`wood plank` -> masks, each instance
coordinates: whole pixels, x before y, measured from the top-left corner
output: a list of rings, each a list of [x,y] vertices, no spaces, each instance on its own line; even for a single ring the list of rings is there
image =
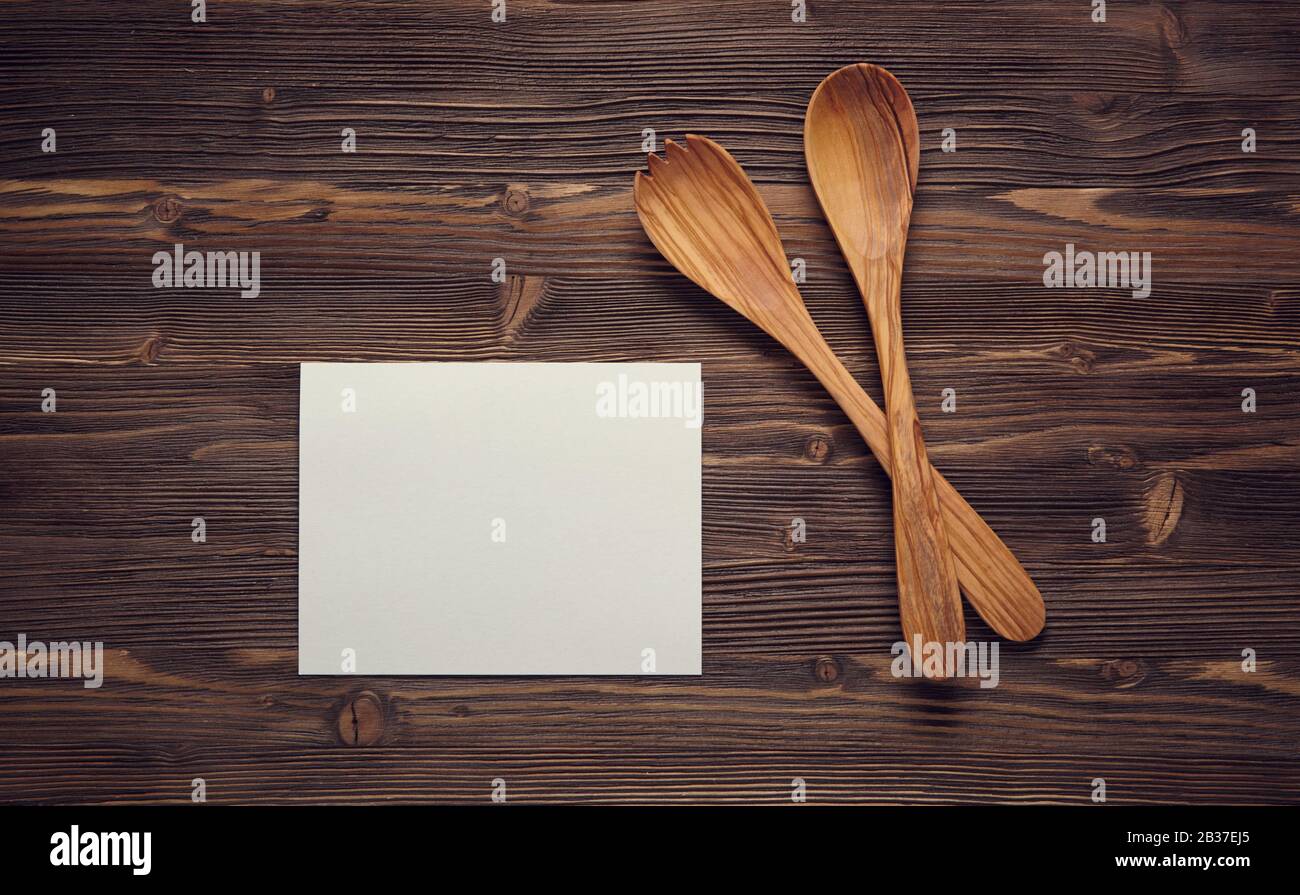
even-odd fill
[[[677,275],[534,277],[513,276],[498,286],[488,276],[399,271],[336,277],[315,272],[289,278],[268,269],[264,295],[251,302],[231,290],[154,289],[147,264],[133,269],[24,273],[0,298],[0,363],[32,367],[79,365],[295,364],[304,360],[578,360],[571,339],[582,343],[581,358],[596,360],[701,360],[722,374],[761,364],[773,374],[798,366],[782,348],[728,308]],[[1153,374],[1217,376],[1229,392],[1236,380],[1272,381],[1294,371],[1300,347],[1300,288],[1243,282],[1163,283],[1151,300],[1136,299],[1118,289],[1048,290],[1037,283],[972,283],[921,279],[909,267],[903,289],[904,326],[923,395],[950,385],[1001,387],[1019,379],[1027,396],[1073,384],[1088,392],[1108,378],[1107,388],[1126,388]],[[802,293],[821,331],[873,395],[880,395],[867,318],[846,269],[838,264],[809,266]],[[536,292],[523,316],[509,310],[524,288]],[[1238,408],[1240,387],[1224,399]],[[1035,413],[1052,413],[1054,405],[1038,403]],[[1282,410],[1280,401],[1264,401],[1261,408]],[[1174,396],[1154,395],[1150,409]],[[1128,400],[1146,394],[1145,388],[1132,388]]]
[[[1239,756],[1245,740],[1254,759],[1292,759],[1300,722],[1288,709],[1300,692],[1300,665],[1291,660],[1264,661],[1250,674],[1230,652],[1189,660],[1156,660],[1125,656],[1048,659],[1050,650],[1004,644],[999,653],[999,680],[987,690],[970,676],[946,685],[894,678],[887,646],[852,653],[759,655],[707,649],[703,678],[397,678],[297,676],[296,649],[250,645],[222,648],[178,634],[106,644],[103,687],[86,690],[78,681],[8,681],[6,715],[14,746],[56,748],[67,743],[68,730],[81,730],[76,745],[109,749],[124,742],[140,748],[221,750],[232,745],[232,730],[240,748],[293,746],[324,756],[341,741],[336,719],[357,693],[375,693],[385,715],[382,745],[393,752],[427,749],[510,750],[525,741],[540,754],[635,742],[708,754],[749,748],[799,751],[814,745],[840,752],[979,750],[1012,754],[1065,751],[1133,757],[1155,754],[1174,740],[1202,756]],[[204,724],[188,723],[201,705]],[[40,723],[46,717],[59,717],[59,726]]]
[[[726,93],[689,103],[679,96],[648,96],[641,90],[612,88],[575,101],[553,79],[536,82],[536,98],[521,96],[511,106],[496,92],[474,101],[425,99],[409,90],[323,84],[264,101],[259,90],[232,91],[220,80],[154,83],[144,92],[116,96],[107,108],[100,83],[71,83],[46,93],[0,88],[12,126],[0,137],[10,178],[142,180],[164,170],[179,183],[247,178],[302,179],[361,190],[402,186],[437,193],[465,182],[620,185],[644,162],[643,128],[656,130],[656,143],[691,132],[711,136],[739,155],[751,177],[764,184],[805,181],[802,135],[805,97],[789,91]],[[921,188],[1041,186],[1109,188],[1292,186],[1297,172],[1300,95],[1287,96],[1016,90],[973,86],[960,92],[911,90],[921,127]],[[53,123],[60,134],[60,153],[41,154],[34,136]],[[357,154],[341,152],[343,126],[357,131]],[[1257,152],[1242,153],[1242,130],[1247,125],[1257,131]],[[194,109],[184,117],[169,116],[166,129],[152,126],[164,109]],[[943,128],[956,130],[956,151],[942,151]]]
[[[57,803],[190,804],[193,778],[203,777],[209,802],[286,804],[421,803],[489,804],[495,780],[505,781],[507,802],[611,804],[790,804],[794,778],[804,779],[808,803],[946,804],[987,803],[1095,805],[1091,800],[1093,778],[1106,779],[1107,804],[1289,804],[1300,790],[1294,763],[1259,759],[1214,760],[1192,755],[1116,759],[1103,754],[1065,754],[1010,757],[997,753],[946,752],[940,761],[925,765],[909,753],[856,752],[852,753],[752,751],[712,754],[585,749],[539,756],[529,749],[498,751],[423,749],[394,754],[381,748],[339,749],[305,755],[297,749],[161,750],[123,746],[102,750],[63,746],[55,749],[18,748],[0,775],[0,800]]]
[[[1297,61],[1289,45],[1300,29],[1300,14],[1287,4],[1271,8],[1265,24],[1251,0],[1168,5],[1111,3],[1106,23],[1092,23],[1091,8],[1018,0],[993,6],[978,0],[937,4],[819,3],[804,24],[791,22],[789,5],[728,0],[702,5],[686,0],[657,3],[558,3],[551,0],[510,0],[508,22],[493,26],[486,4],[441,0],[403,6],[376,0],[334,0],[306,5],[285,0],[256,0],[229,5],[202,26],[191,26],[188,10],[157,0],[141,0],[128,14],[110,0],[84,3],[75,10],[55,9],[31,0],[0,3],[0,25],[13,36],[12,66],[30,82],[52,77],[55,83],[91,81],[109,74],[121,86],[153,87],[161,70],[176,79],[190,73],[215,75],[231,87],[305,88],[338,82],[475,94],[526,91],[529,85],[571,77],[572,90],[592,94],[620,88],[693,97],[744,90],[798,90],[804,98],[826,73],[852,60],[882,63],[915,89],[949,90],[991,84],[1010,89],[1090,89],[1144,92],[1205,88],[1256,94],[1294,94]]]
[[[583,181],[513,186],[528,195],[528,209],[520,218],[502,207],[510,188],[477,184],[445,188],[350,189],[319,182],[242,179],[194,185],[157,180],[51,180],[42,178],[0,181],[0,209],[8,239],[4,271],[96,272],[130,266],[144,282],[153,273],[152,254],[181,243],[200,250],[259,251],[270,290],[282,278],[308,273],[489,272],[494,258],[504,258],[509,272],[524,274],[629,273],[652,269],[662,276],[679,277],[657,254],[639,227],[630,201],[631,180],[604,187]],[[1151,252],[1155,283],[1217,278],[1230,268],[1236,280],[1278,286],[1291,285],[1293,248],[1300,235],[1300,207],[1292,192],[1279,189],[1207,187],[1161,191],[1081,188],[952,188],[920,191],[910,230],[907,274],[910,278],[1042,284],[1046,251],[1063,251],[1068,242],[1090,251]],[[804,182],[759,189],[772,210],[788,253],[825,269],[841,264],[808,186]]]

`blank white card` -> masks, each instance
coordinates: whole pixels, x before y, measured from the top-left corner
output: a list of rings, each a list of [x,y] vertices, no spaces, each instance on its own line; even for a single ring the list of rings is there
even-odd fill
[[[701,665],[701,444],[702,392],[697,364],[403,363],[306,363],[301,366],[299,469],[299,674],[579,675],[700,674]]]

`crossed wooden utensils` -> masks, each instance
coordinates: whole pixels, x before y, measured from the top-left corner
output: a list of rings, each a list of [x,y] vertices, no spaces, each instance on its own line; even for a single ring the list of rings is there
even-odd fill
[[[688,134],[683,145],[667,140],[663,157],[648,155],[648,173],[636,172],[633,197],[642,226],[662,255],[689,279],[749,319],[791,351],[823,385],[852,422],[892,480],[895,545],[901,625],[908,645],[964,642],[965,630],[958,586],[982,618],[1001,636],[1018,642],[1034,638],[1045,625],[1045,607],[1040,593],[1012,552],[955,489],[929,464],[904,357],[900,303],[903,260],[919,162],[919,129],[911,101],[899,81],[879,66],[858,63],[833,72],[814,92],[806,113],[804,139],[807,165],[817,197],[865,302],[881,369],[887,415],[865,393],[824,340],[808,312],[794,280],[772,216],[743,169],[721,146],[706,138]]]

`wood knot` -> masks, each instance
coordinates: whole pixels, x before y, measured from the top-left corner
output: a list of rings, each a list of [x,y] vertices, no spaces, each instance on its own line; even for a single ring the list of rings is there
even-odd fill
[[[527,190],[517,187],[508,188],[502,198],[502,207],[507,214],[517,217],[524,215],[529,210],[530,200]]]
[[[362,691],[349,698],[339,711],[337,721],[338,734],[342,743],[351,746],[370,746],[379,741],[384,729],[384,715],[382,703],[377,695],[370,691]]]
[[[1188,32],[1176,10],[1169,6],[1161,6],[1158,13],[1158,27],[1160,35],[1165,45],[1171,49],[1180,49],[1188,43]]]
[[[513,342],[519,339],[525,326],[541,305],[545,291],[545,277],[510,275],[500,288],[502,307],[501,316],[505,337],[508,342]]]
[[[1147,532],[1146,543],[1150,546],[1162,544],[1170,537],[1180,519],[1184,501],[1184,490],[1177,476],[1170,472],[1163,472],[1153,479],[1145,494],[1145,510],[1143,520]]]
[[[165,337],[158,333],[150,335],[134,353],[134,358],[144,365],[156,365],[165,345]]]
[[[814,666],[814,676],[819,680],[826,683],[834,682],[840,675],[840,667],[838,663],[834,658],[828,656],[824,656],[817,659]]]
[[[832,441],[830,437],[820,432],[809,437],[805,443],[804,450],[804,457],[814,463],[825,463],[832,453]]]
[[[153,209],[155,217],[160,223],[171,224],[180,218],[183,208],[179,198],[168,196],[161,199],[155,204]]]
[[[263,89],[261,95],[263,102],[268,104],[274,101],[276,97],[276,91],[274,87],[268,86]]]
[[[1114,683],[1117,688],[1124,689],[1136,686],[1144,680],[1147,674],[1147,669],[1141,659],[1126,658],[1111,660],[1102,665],[1101,672],[1103,679]]]
[[[1065,361],[1075,370],[1082,373],[1091,373],[1096,363],[1096,353],[1087,348],[1069,340],[1065,340],[1055,348],[1051,350],[1050,354]]]
[[[1103,445],[1091,445],[1086,452],[1089,464],[1110,466],[1116,469],[1127,470],[1136,468],[1141,465],[1140,459],[1134,451],[1126,446],[1120,445],[1113,446]]]
[[[1092,114],[1104,114],[1110,112],[1115,107],[1117,100],[1117,95],[1113,93],[1085,92],[1073,94],[1073,98],[1076,104],[1085,111]]]

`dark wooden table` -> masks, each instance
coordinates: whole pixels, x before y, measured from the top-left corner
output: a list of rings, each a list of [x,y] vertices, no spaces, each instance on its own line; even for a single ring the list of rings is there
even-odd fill
[[[104,640],[106,683],[0,679],[0,801],[187,802],[200,776],[210,802],[486,801],[501,777],[511,801],[787,802],[799,777],[811,802],[1088,802],[1100,777],[1109,802],[1292,802],[1300,798],[1300,490],[1300,4],[1110,2],[1105,23],[1092,22],[1090,3],[810,3],[805,24],[783,2],[576,3],[509,0],[504,24],[485,2],[209,2],[201,25],[180,2],[22,2],[0,3],[0,638]],[[702,361],[705,370],[703,677],[697,678],[301,678],[296,674],[297,370],[298,361]],[[921,173],[903,293],[912,372],[933,460],[1023,559],[1048,601],[1048,630],[1031,645],[1002,644],[999,687],[895,680],[888,669],[898,630],[888,483],[840,412],[784,350],[672,271],[643,237],[630,203],[644,135],[708,134],[733,150],[771,204],[791,256],[806,259],[808,306],[830,341],[873,396],[881,392],[865,316],[808,185],[800,143],[804,105],[821,77],[859,59],[887,65],[911,91],[923,130]],[[180,242],[190,249],[260,251],[263,293],[152,288],[152,253]],[[1088,250],[1152,252],[1154,290],[1043,288],[1043,254],[1069,243]],[[190,540],[195,516],[206,518],[207,543]],[[41,152],[42,129],[55,128],[57,152]],[[341,152],[342,129],[355,129],[357,152]],[[57,412],[40,412],[45,388],[56,389]],[[945,388],[956,389],[957,412],[939,410]],[[493,258],[506,260],[506,283],[491,281]],[[806,520],[807,542],[790,538],[793,518]],[[970,637],[993,636],[969,613]]]

